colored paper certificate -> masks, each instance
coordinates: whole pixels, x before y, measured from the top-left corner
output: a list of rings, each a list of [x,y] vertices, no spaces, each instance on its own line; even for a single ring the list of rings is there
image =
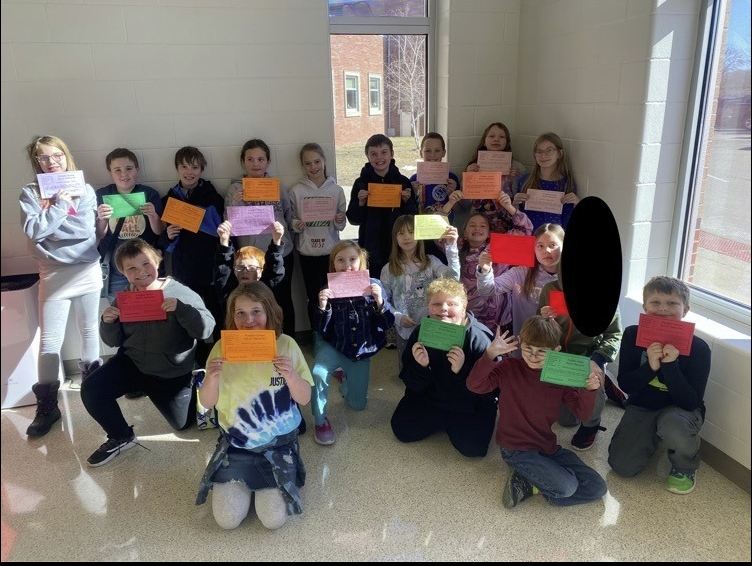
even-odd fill
[[[399,208],[401,205],[401,199],[403,187],[397,184],[368,183],[368,193],[367,206],[385,208]]]
[[[414,238],[417,240],[436,240],[441,238],[449,225],[448,221],[446,216],[438,214],[419,214],[414,216]]]
[[[554,309],[556,315],[568,315],[568,309],[566,304],[565,295],[563,291],[551,290],[549,293],[549,306]]]
[[[480,150],[478,154],[477,164],[480,172],[493,171],[499,171],[505,176],[510,174],[512,162],[512,153],[505,151],[494,151]]]
[[[173,224],[195,233],[198,233],[206,210],[197,206],[191,205],[178,199],[169,196],[161,219],[169,224]]]
[[[535,189],[530,189],[526,192],[530,197],[525,201],[524,206],[526,211],[537,211],[557,214],[561,214],[563,209],[563,203],[560,201],[565,193],[558,191],[551,191]]]
[[[336,207],[335,200],[329,197],[305,197],[300,202],[300,219],[305,222],[332,221],[336,213]]]
[[[222,357],[229,362],[271,362],[276,356],[276,334],[274,330],[221,330]]]
[[[501,196],[502,180],[502,172],[463,172],[462,189],[463,199],[497,199]]]
[[[231,235],[235,236],[254,235],[269,233],[273,233],[273,227],[275,220],[273,205],[252,205],[248,206],[230,206],[226,207],[227,217],[232,226],[231,231]]]
[[[248,202],[261,201],[265,202],[276,201],[280,201],[280,186],[279,179],[271,177],[255,178],[244,177],[242,181],[243,183],[243,201]]]
[[[427,317],[421,318],[418,341],[425,346],[445,351],[449,351],[454,346],[462,348],[464,344],[466,328],[464,325],[445,322]]]
[[[371,283],[368,271],[358,270],[360,271],[350,271],[330,273],[327,274],[328,286],[332,292],[334,298],[358,297],[371,295]]]
[[[416,162],[417,170],[417,181],[422,184],[433,184],[446,185],[449,177],[449,162],[431,162],[419,161]]]
[[[509,234],[490,233],[490,251],[493,263],[507,264],[513,266],[520,266],[533,267],[535,264],[535,244],[536,238],[533,236],[529,236]]]
[[[591,371],[590,366],[590,360],[587,356],[582,356],[549,350],[546,355],[541,375],[540,380],[544,382],[576,388],[584,388]]]
[[[36,175],[41,196],[46,199],[53,198],[59,191],[67,191],[72,196],[80,196],[85,194],[86,188],[83,172],[82,170],[53,173],[41,173]]]
[[[117,306],[120,311],[119,320],[124,323],[150,321],[158,321],[167,319],[167,313],[162,307],[164,300],[163,290],[148,290],[146,291],[122,291],[116,293]]]
[[[695,323],[648,315],[642,312],[639,316],[637,335],[635,345],[641,347],[646,348],[656,341],[662,345],[671,344],[679,350],[680,355],[688,356],[690,354],[695,328]]]
[[[133,193],[106,195],[102,197],[104,203],[112,207],[113,211],[111,218],[121,218],[142,215],[139,207],[146,203],[146,194],[142,192]]]

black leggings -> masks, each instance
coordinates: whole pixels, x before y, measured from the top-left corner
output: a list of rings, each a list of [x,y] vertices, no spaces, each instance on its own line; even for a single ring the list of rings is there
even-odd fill
[[[291,252],[284,257],[285,275],[279,285],[272,289],[275,298],[284,313],[283,320],[283,333],[294,338],[296,327],[294,305],[292,297],[292,281],[294,265],[294,252]]]

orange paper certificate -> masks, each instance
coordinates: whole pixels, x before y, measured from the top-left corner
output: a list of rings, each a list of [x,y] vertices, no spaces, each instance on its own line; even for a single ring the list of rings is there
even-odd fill
[[[271,362],[276,355],[276,334],[274,330],[221,330],[222,357],[229,362]]]
[[[502,178],[502,172],[463,172],[462,191],[464,199],[497,199],[501,196]]]
[[[512,162],[512,153],[505,151],[488,151],[480,150],[478,154],[477,164],[480,172],[493,171],[500,171],[504,175],[509,175]]]
[[[255,178],[249,178],[247,177],[243,179],[243,199],[245,202],[260,201],[280,201],[280,188],[279,179],[271,177]]]
[[[161,218],[164,221],[170,224],[174,224],[192,232],[198,233],[200,227],[205,213],[204,209],[187,203],[171,196],[168,200]]]
[[[401,195],[403,187],[397,184],[368,183],[368,193],[367,206],[373,207],[390,208],[397,208],[401,206]]]
[[[670,344],[679,350],[680,355],[688,356],[690,353],[696,324],[657,316],[653,316],[642,313],[639,316],[637,335],[635,343],[638,347],[648,348],[652,343],[657,342],[663,345]]]
[[[164,301],[163,290],[152,290],[150,291],[124,291],[116,293],[117,306],[120,310],[119,320],[124,323],[129,322],[158,321],[167,319],[167,313],[163,310],[162,305]]]

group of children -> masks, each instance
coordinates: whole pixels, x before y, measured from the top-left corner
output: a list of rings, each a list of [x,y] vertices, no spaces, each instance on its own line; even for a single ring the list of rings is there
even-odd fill
[[[371,136],[364,147],[368,160],[354,184],[347,207],[343,189],[327,174],[325,153],[317,143],[305,144],[299,154],[305,177],[273,202],[245,201],[242,179],[234,180],[224,199],[202,174],[207,162],[197,147],[180,148],[174,159],[180,182],[161,200],[155,190],[137,183],[138,159],[129,149],[117,148],[105,159],[114,183],[96,192],[96,203],[61,192],[44,200],[35,184],[24,187],[21,200],[26,234],[36,245],[41,275],[49,250],[40,249],[52,223],[80,222],[85,202],[96,234],[77,258],[64,250],[52,256],[61,264],[92,264],[91,244],[110,269],[103,291],[109,303],[98,324],[103,341],[119,351],[106,362],[86,349],[82,357],[82,399],[87,410],[104,429],[109,439],[87,460],[91,466],[101,466],[138,442],[117,404],[119,396],[146,393],[175,430],[188,427],[196,406],[219,427],[220,438],[201,483],[197,504],[205,501],[211,488],[214,518],[222,528],[235,528],[248,513],[252,500],[265,527],[276,528],[302,509],[298,489],[306,480],[297,436],[306,429],[300,406],[311,403],[316,443],[333,445],[336,435],[327,414],[329,386],[336,380],[347,404],[356,411],[366,408],[371,357],[387,344],[387,331],[395,326],[400,373],[406,389],[391,418],[392,433],[402,442],[415,442],[444,430],[455,448],[466,457],[485,457],[495,429],[503,460],[512,468],[502,499],[508,508],[539,492],[552,504],[570,505],[600,498],[606,491],[605,481],[573,452],[559,446],[551,425],[580,426],[571,443],[575,450],[588,450],[596,439],[607,394],[621,404],[624,398],[605,373],[624,340],[617,384],[630,397],[609,449],[609,462],[618,475],[639,474],[663,439],[673,467],[666,486],[678,494],[694,489],[710,355],[706,343],[695,337],[691,357],[679,356],[674,346],[655,343],[645,350],[634,345],[636,326],[622,330],[618,309],[610,326],[594,338],[579,332],[569,317],[550,306],[550,292],[562,290],[558,278],[565,226],[578,199],[559,136],[548,132],[534,142],[535,168],[529,173],[514,160],[497,199],[463,200],[460,180],[451,173],[444,184],[424,185],[399,173],[391,140],[382,134]],[[229,362],[223,357],[222,330],[274,330],[277,355],[269,362]],[[645,285],[644,311],[679,321],[689,309],[689,290],[675,278],[659,277]],[[585,388],[579,389],[539,381],[549,349],[589,357],[591,370]],[[314,343],[314,363],[310,371],[294,338],[295,320],[291,289],[294,246],[300,258]],[[535,236],[534,267],[516,267],[492,262],[489,243],[492,231]],[[118,291],[161,290],[165,320],[121,322]],[[228,206],[272,205],[275,221],[267,234],[234,237]],[[38,173],[75,170],[63,140],[48,136],[29,145],[29,156]],[[40,373],[37,415],[27,434],[44,435],[60,416],[53,379]],[[247,178],[267,178],[272,155],[266,142],[252,138],[241,149],[240,162]],[[160,220],[170,197],[206,210],[198,233]],[[421,333],[424,318],[465,327],[450,348],[424,344]],[[488,126],[466,171],[478,171],[478,151],[512,151],[509,130],[499,122]],[[368,284],[358,296],[336,296],[328,284],[328,274],[368,271]],[[115,219],[106,195],[145,192],[139,215]],[[439,240],[415,239],[415,216],[442,213],[449,221]],[[561,192],[562,214],[524,210],[531,189]],[[400,185],[399,206],[369,206],[374,184]],[[432,131],[420,143],[424,161],[441,161],[447,153],[442,136]],[[306,199],[331,199],[331,219],[304,220]],[[461,233],[451,222],[457,204],[470,209]],[[359,226],[358,241],[339,239],[347,221]],[[62,282],[44,296],[52,303]],[[42,311],[43,349],[45,328],[50,318]],[[96,284],[79,286],[90,296]]]

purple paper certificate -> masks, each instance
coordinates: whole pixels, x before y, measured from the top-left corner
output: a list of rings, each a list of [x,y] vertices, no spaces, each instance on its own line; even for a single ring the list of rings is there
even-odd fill
[[[254,235],[264,234],[273,232],[273,225],[275,221],[273,205],[251,205],[249,206],[229,206],[226,208],[228,221],[232,224],[231,235],[235,236]]]

